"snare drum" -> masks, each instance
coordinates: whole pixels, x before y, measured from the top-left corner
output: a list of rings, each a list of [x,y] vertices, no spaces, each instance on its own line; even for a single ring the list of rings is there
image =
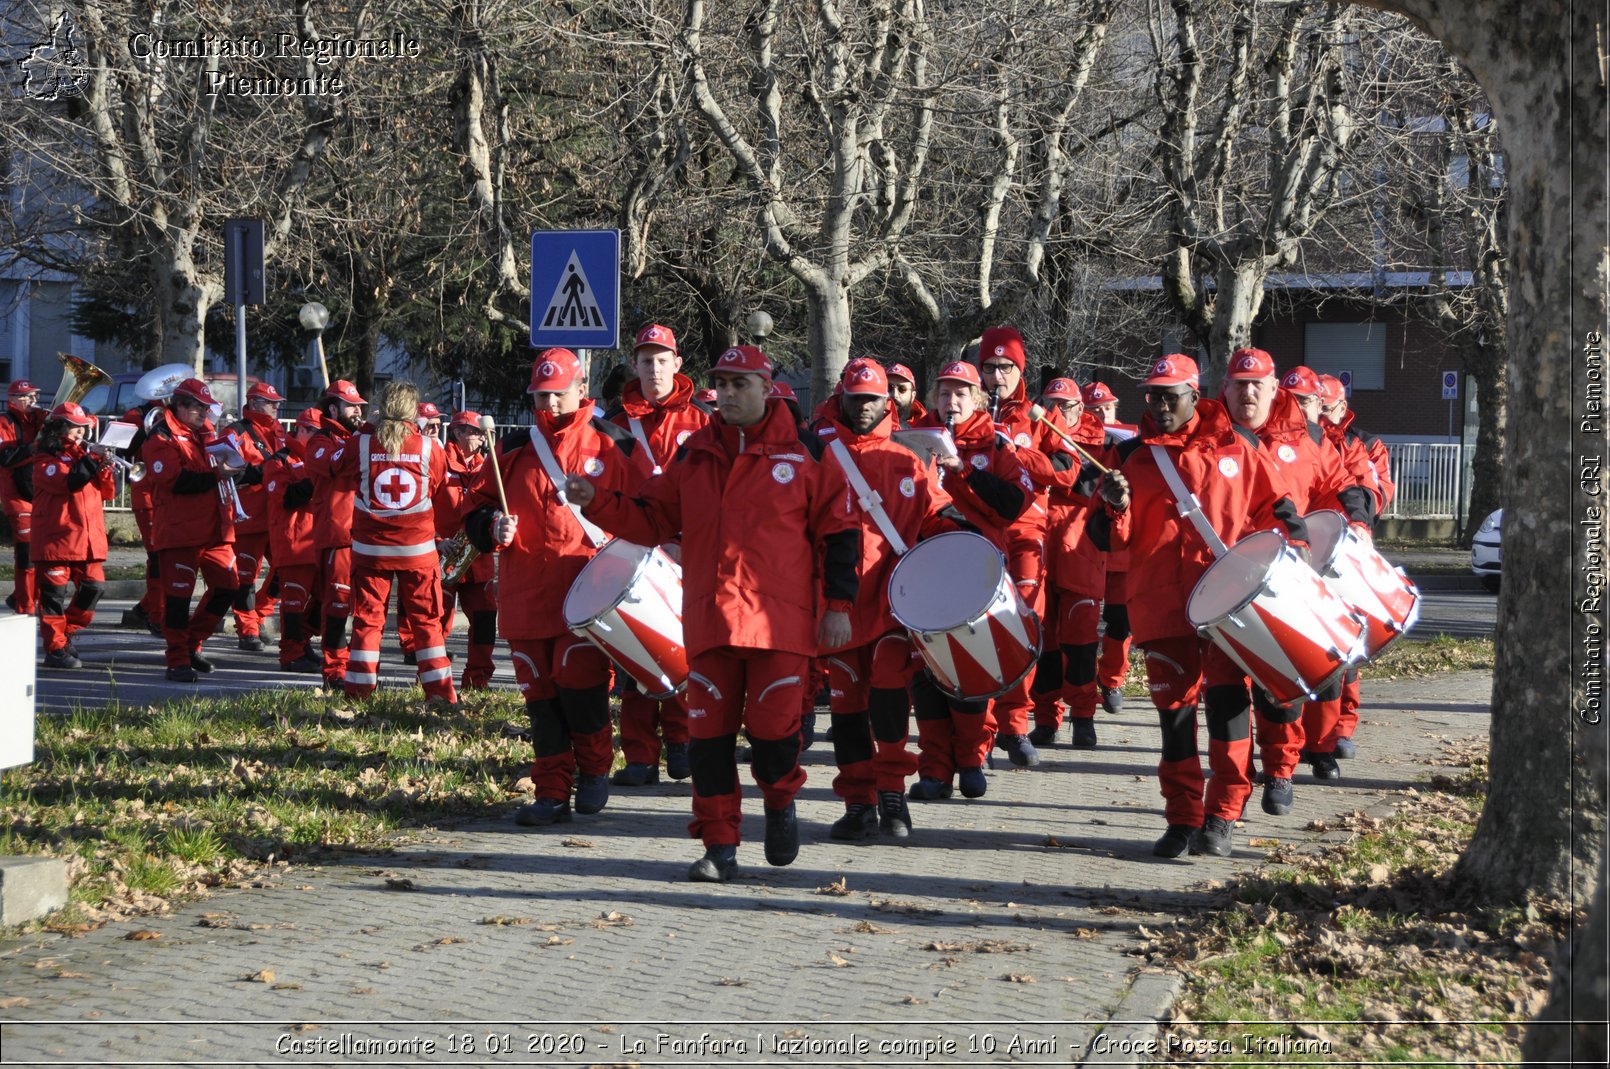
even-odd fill
[[[1333,510],[1320,510],[1305,516],[1314,568],[1326,578],[1332,589],[1365,617],[1367,656],[1374,658],[1415,624],[1420,610],[1420,596],[1417,587],[1400,569],[1393,566],[1378,552],[1356,535],[1342,514]]]
[[[596,645],[652,699],[670,698],[685,686],[688,668],[681,621],[682,581],[680,568],[660,548],[648,549],[616,538],[602,547],[580,572],[568,592],[562,609],[567,627]]]
[[[995,698],[1018,684],[1035,665],[1041,646],[1041,623],[1019,595],[1006,566],[1005,556],[986,538],[970,532],[948,532],[922,542],[903,555],[888,579],[888,599],[893,615],[910,632],[939,688],[962,701]]]
[[[1274,531],[1260,531],[1242,539],[1209,567],[1195,586],[1187,604],[1187,620],[1234,660],[1275,702],[1284,705],[1314,697],[1345,669],[1365,659],[1365,626],[1360,616]]]

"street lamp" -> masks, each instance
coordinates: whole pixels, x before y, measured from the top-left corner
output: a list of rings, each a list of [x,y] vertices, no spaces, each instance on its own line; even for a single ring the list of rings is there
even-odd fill
[[[322,341],[322,333],[328,324],[330,316],[327,308],[319,302],[310,302],[303,305],[299,311],[299,322],[303,328],[312,332],[320,369],[326,388],[331,384]]]
[[[765,310],[756,309],[747,316],[746,325],[753,340],[758,344],[763,342],[773,328],[773,319]]]

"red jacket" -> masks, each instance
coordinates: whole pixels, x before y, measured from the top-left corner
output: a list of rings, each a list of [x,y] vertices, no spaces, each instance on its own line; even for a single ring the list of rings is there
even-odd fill
[[[1351,521],[1368,525],[1372,520],[1372,500],[1366,485],[1373,475],[1368,470],[1350,472],[1344,468],[1341,455],[1318,425],[1308,421],[1294,395],[1279,386],[1269,417],[1256,433],[1292,500],[1303,514],[1320,509],[1332,509],[1342,512]]]
[[[267,533],[269,521],[262,473],[264,462],[274,453],[284,448],[286,437],[277,419],[246,411],[242,419],[230,425],[228,429],[234,433],[250,469],[249,480],[241,483],[237,490],[248,519],[237,523],[237,535]]]
[[[143,452],[143,444],[147,435],[146,427],[149,419],[151,426],[156,426],[161,419],[160,415],[154,416],[150,414],[166,407],[161,400],[152,400],[126,412],[122,419],[139,427],[127,449],[122,451],[125,458],[134,461],[141,459]],[[147,479],[128,484],[130,507],[134,511],[150,510],[152,506],[151,484]]]
[[[628,380],[623,388],[620,406],[606,417],[613,423],[631,432],[637,445],[632,454],[644,476],[657,474],[670,464],[679,449],[691,435],[710,423],[710,414],[694,403],[695,385],[689,377],[679,373],[674,378],[673,392],[665,401],[657,403],[644,397],[640,380]]]
[[[272,457],[264,464],[263,485],[269,528],[270,557],[277,568],[316,564],[319,557],[314,545],[313,483],[301,459],[304,443],[292,437],[283,453]]]
[[[686,442],[682,458],[640,486],[634,496],[603,487],[586,512],[598,525],[640,545],[657,545],[682,533],[684,643],[691,657],[724,646],[784,651],[812,657],[817,654],[817,546],[826,543],[821,585],[829,609],[849,612],[857,590],[855,567],[859,557],[859,526],[842,470],[814,455],[819,444],[803,442],[787,404],[773,399],[760,423],[742,428],[729,426],[718,417]]]
[[[900,429],[929,425],[925,423],[929,414],[927,409],[920,400],[914,398],[909,415],[900,425]],[[891,411],[896,411],[895,405],[891,399]]]
[[[147,469],[146,481],[152,484],[152,550],[234,543],[234,508],[225,504],[220,494],[218,477],[204,448],[211,435],[210,422],[199,432],[188,429],[166,407],[152,421],[153,425],[141,450]]]
[[[1389,452],[1380,438],[1354,425],[1355,413],[1348,411],[1340,424],[1322,419],[1322,425],[1328,438],[1340,449],[1351,471],[1361,470],[1361,463],[1368,463],[1373,481],[1367,484],[1375,500],[1374,516],[1379,517],[1391,503],[1395,494],[1395,484],[1392,479]]]
[[[559,417],[539,411],[533,429],[512,434],[498,443],[498,457],[510,512],[519,520],[513,544],[495,548],[501,560],[498,583],[499,631],[508,639],[547,639],[569,634],[561,609],[574,580],[598,550],[546,473],[531,436],[540,432],[545,438],[563,475],[585,473],[602,489],[629,490],[642,480],[630,456],[634,444],[628,433],[594,416],[594,402],[585,399],[575,412]],[[484,552],[492,552],[491,520],[501,508],[490,463],[481,467],[462,504],[472,540]]]
[[[1185,615],[1187,601],[1198,580],[1214,560],[1213,553],[1189,521],[1182,516],[1149,447],[1162,446],[1170,456],[1187,490],[1195,495],[1213,529],[1227,546],[1256,530],[1282,528],[1295,540],[1306,542],[1306,531],[1298,510],[1281,483],[1255,435],[1232,423],[1225,408],[1217,401],[1202,398],[1186,427],[1167,435],[1158,432],[1149,415],[1143,417],[1141,435],[1119,444],[1114,458],[1130,485],[1130,503],[1122,513],[1105,504],[1091,517],[1091,534],[1113,547],[1132,547],[1128,584],[1128,612],[1136,643],[1195,634]]]
[[[465,528],[464,503],[470,487],[476,482],[487,460],[486,453],[467,454],[456,444],[450,441],[443,450],[446,467],[445,481],[440,490],[433,495],[437,538],[442,539],[452,538]],[[491,582],[495,575],[495,557],[489,553],[482,553],[473,560],[464,581],[471,584]]]
[[[1055,485],[1069,485],[1077,478],[1082,459],[1046,423],[1032,418],[1033,404],[1027,396],[1021,375],[1016,390],[997,405],[994,417],[996,429],[1011,440],[1021,466],[1032,480],[1033,492],[1023,514],[1010,528],[1008,551],[1013,577],[1022,583],[1041,581],[1046,568],[1046,539],[1050,518],[1047,491]],[[1046,410],[1045,419],[1063,431],[1068,429],[1059,411]]]
[[[841,440],[865,481],[881,500],[880,505],[908,550],[922,538],[958,528],[954,522],[939,514],[951,501],[929,469],[909,450],[890,440],[895,421],[887,416],[867,433],[856,437],[843,422],[827,420],[815,428],[816,437],[826,446],[822,463],[836,466],[839,460],[831,443]],[[854,509],[860,521],[859,592],[851,612],[852,637],[844,648],[866,645],[885,633],[903,629],[891,613],[887,590],[889,576],[899,559],[876,520],[857,500]]]
[[[1008,527],[1027,509],[1033,493],[1033,482],[1020,465],[1014,449],[1006,437],[997,431],[986,410],[980,409],[964,423],[952,429],[966,478],[947,473],[941,485],[964,518],[1005,554],[1008,550]],[[926,426],[945,426],[936,414],[929,414]]]
[[[305,442],[304,464],[313,481],[314,545],[319,551],[351,545],[353,518],[353,492],[351,488],[337,485],[331,468],[351,433],[343,424],[320,413],[321,428]]]
[[[8,404],[4,412],[0,414],[0,503],[10,512],[19,504],[26,505],[31,495],[27,475],[23,475],[19,486],[16,474],[26,469],[31,474],[32,445],[48,414],[44,408],[34,408],[22,413]]]
[[[37,455],[33,458],[33,498],[31,547],[34,561],[104,561],[108,555],[103,503],[113,498],[114,482],[111,464],[99,461],[78,444],[66,443],[61,453]]]
[[[1093,481],[1053,486],[1048,495],[1050,517],[1047,533],[1047,569],[1051,584],[1057,590],[1101,600],[1105,590],[1109,554],[1090,537],[1087,527],[1095,485]],[[1077,426],[1069,432],[1071,437],[1104,464],[1108,464],[1119,439],[1109,437],[1099,416],[1086,410]]]
[[[433,495],[445,482],[445,455],[440,441],[413,430],[405,435],[395,457],[389,455],[374,434],[372,426],[365,424],[336,452],[331,467],[335,490],[350,489],[353,493],[354,516],[351,531],[352,563],[373,571],[401,571],[434,570],[438,565]]]

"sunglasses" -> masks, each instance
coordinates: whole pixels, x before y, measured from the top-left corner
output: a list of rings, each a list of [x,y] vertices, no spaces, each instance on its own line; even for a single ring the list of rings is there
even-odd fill
[[[1190,391],[1173,392],[1169,391],[1147,391],[1144,396],[1147,403],[1158,404],[1173,407],[1189,396]]]

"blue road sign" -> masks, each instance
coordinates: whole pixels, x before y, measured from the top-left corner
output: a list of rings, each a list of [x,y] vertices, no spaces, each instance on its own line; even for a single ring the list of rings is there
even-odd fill
[[[1456,399],[1459,395],[1458,373],[1454,371],[1446,371],[1441,374],[1442,395],[1443,399],[1450,400]]]
[[[531,270],[531,345],[538,349],[552,347],[614,349],[619,344],[620,242],[618,230],[533,231]]]
[[[1344,392],[1344,397],[1350,398],[1352,392],[1353,374],[1351,370],[1344,370],[1338,372],[1337,377],[1343,386]]]

